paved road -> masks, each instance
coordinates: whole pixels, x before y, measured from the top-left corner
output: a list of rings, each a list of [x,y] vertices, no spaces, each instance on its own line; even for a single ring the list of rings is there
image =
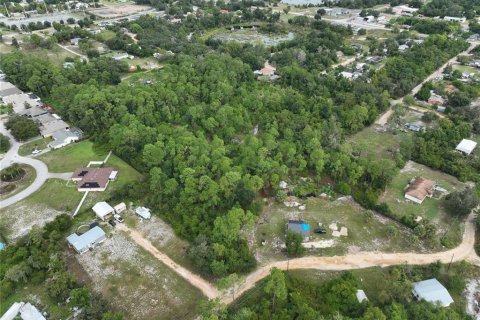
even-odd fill
[[[11,148],[0,161],[0,170],[1,170],[15,163],[26,164],[32,166],[36,172],[36,178],[32,184],[22,191],[4,200],[0,201],[0,209],[5,208],[15,203],[24,199],[39,189],[45,182],[48,178],[56,178],[66,180],[68,180],[72,173],[49,173],[47,165],[41,161],[28,157],[23,157],[18,155],[18,151],[22,143],[17,142],[11,134],[5,127],[3,121],[0,121],[0,133],[6,136],[10,139]]]

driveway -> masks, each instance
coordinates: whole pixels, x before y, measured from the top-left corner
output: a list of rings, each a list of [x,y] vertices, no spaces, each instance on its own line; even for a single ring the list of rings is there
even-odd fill
[[[47,179],[52,178],[68,179],[71,173],[55,174],[49,174],[47,165],[41,161],[28,157],[23,157],[18,155],[19,148],[22,144],[15,140],[9,131],[5,127],[3,121],[0,121],[0,133],[8,137],[10,141],[11,147],[9,150],[0,161],[0,170],[1,170],[15,163],[30,165],[36,170],[36,177],[33,183],[25,189],[18,193],[4,200],[0,201],[0,209],[5,208],[15,203],[24,199],[38,190],[44,184]]]

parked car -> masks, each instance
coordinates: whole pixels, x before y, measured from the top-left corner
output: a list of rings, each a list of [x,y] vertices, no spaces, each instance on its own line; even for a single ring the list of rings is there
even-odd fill
[[[32,152],[33,155],[37,154],[41,152],[42,151],[36,149],[33,151]]]
[[[108,223],[113,227],[117,226],[116,225],[115,221],[113,220],[109,220]]]
[[[314,229],[314,233],[319,234],[325,234],[328,232],[324,229],[320,229],[316,228],[318,229]]]
[[[119,222],[119,223],[123,223],[124,221],[124,219],[118,214],[114,214],[113,216],[115,220]]]

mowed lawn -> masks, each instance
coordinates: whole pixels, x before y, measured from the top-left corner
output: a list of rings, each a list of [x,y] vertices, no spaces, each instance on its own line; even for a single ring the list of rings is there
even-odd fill
[[[266,207],[255,227],[255,234],[254,243],[260,263],[275,260],[287,258],[282,247],[285,241],[285,225],[289,219],[299,219],[310,223],[312,241],[334,241],[333,246],[326,248],[308,248],[306,252],[313,255],[341,255],[349,252],[381,250],[391,252],[410,251],[419,249],[408,242],[408,235],[412,234],[409,229],[392,220],[376,215],[370,219],[366,218],[366,210],[347,197],[333,200],[313,198],[299,201],[306,204],[306,208],[303,212],[297,208],[288,208],[284,204],[274,203]],[[348,230],[348,237],[334,237],[328,226],[332,223],[337,223],[338,229],[345,226]],[[313,229],[319,228],[318,223],[322,224],[321,228],[326,229],[328,234],[318,235],[313,233]],[[394,226],[397,231],[397,235],[389,235],[388,230],[389,226]],[[265,245],[261,244],[263,240],[267,241]]]
[[[452,176],[411,161],[409,161],[406,165],[387,187],[387,189],[378,201],[387,203],[392,211],[398,215],[408,215],[413,214],[435,220],[439,220],[446,214],[442,205],[443,199],[431,198],[427,197],[421,205],[408,201],[404,197],[405,189],[408,183],[412,178],[419,177],[430,179],[440,186],[446,189],[450,192],[457,190],[463,190],[464,184]]]

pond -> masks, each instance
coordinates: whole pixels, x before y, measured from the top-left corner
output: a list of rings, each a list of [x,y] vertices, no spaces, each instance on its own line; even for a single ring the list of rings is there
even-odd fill
[[[266,46],[273,46],[277,45],[282,42],[292,40],[294,39],[294,33],[290,32],[288,34],[278,35],[271,35],[260,33],[256,30],[252,29],[243,29],[239,30],[234,30],[216,34],[213,39],[224,41],[236,41],[242,43],[262,44]]]

